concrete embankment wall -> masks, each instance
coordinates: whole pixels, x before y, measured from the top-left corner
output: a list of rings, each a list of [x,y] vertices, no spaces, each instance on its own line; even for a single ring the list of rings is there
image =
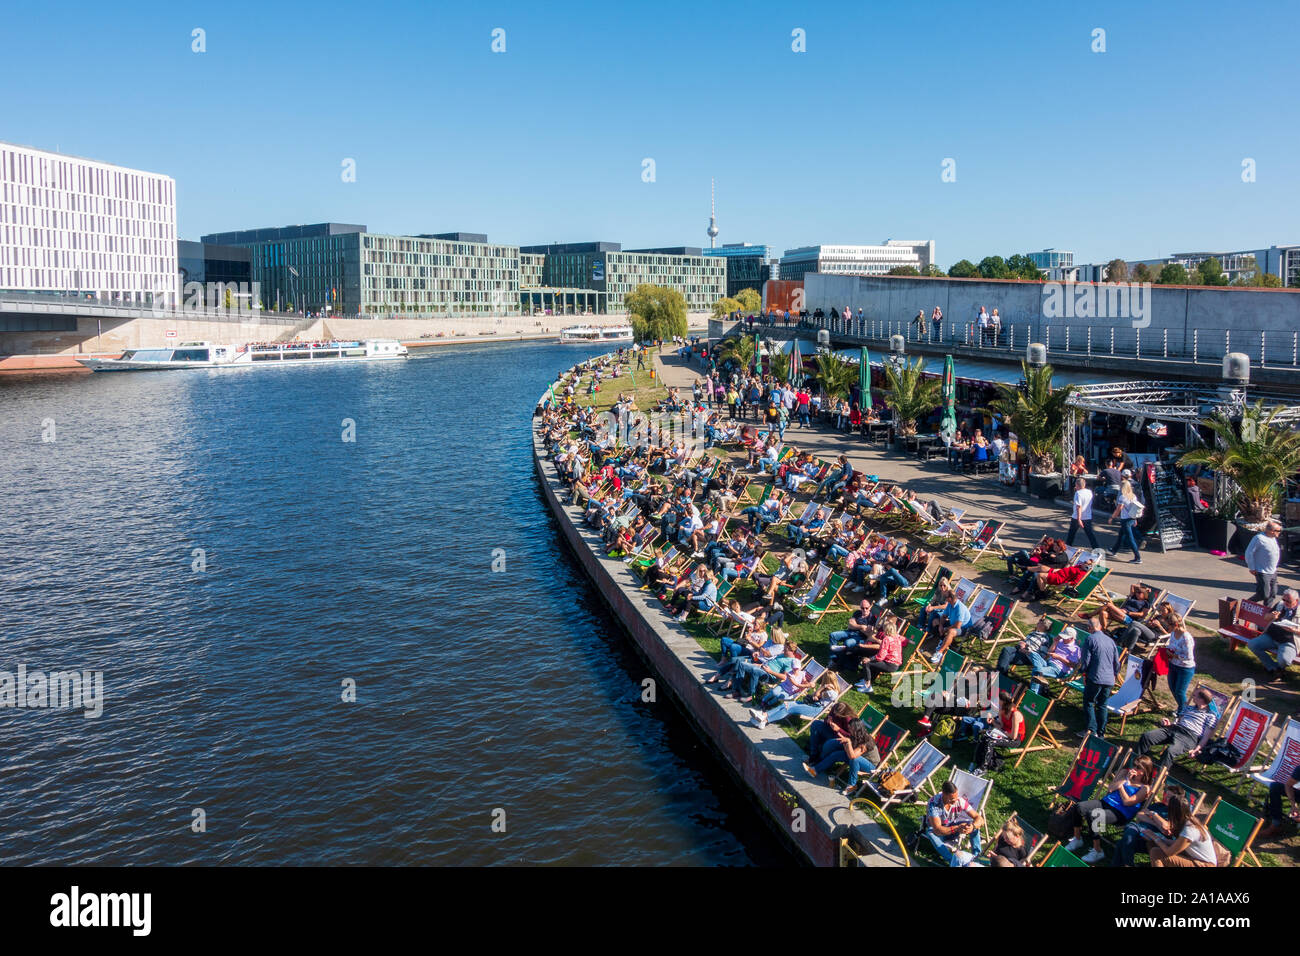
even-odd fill
[[[847,807],[845,799],[823,782],[813,782],[802,772],[803,750],[780,728],[773,725],[761,730],[749,725],[746,707],[709,689],[702,681],[716,666],[714,661],[681,626],[670,620],[653,594],[639,590],[640,581],[620,559],[607,558],[598,537],[581,524],[582,510],[562,502],[563,490],[537,433],[534,429],[534,458],[543,494],[566,539],[589,578],[688,717],[745,786],[774,827],[803,859],[816,866],[835,866],[839,859],[838,841],[845,829]]]
[[[1247,353],[1256,364],[1260,361],[1262,334],[1267,364],[1291,365],[1300,329],[1300,290],[1170,286],[1152,286],[1139,304],[1131,300],[1128,312],[1101,316],[1048,318],[1045,306],[1053,284],[1040,282],[844,276],[810,274],[805,277],[805,308],[810,312],[861,308],[867,319],[907,325],[920,309],[928,319],[936,305],[943,312],[946,336],[948,323],[973,323],[981,306],[999,310],[1004,330],[1016,327],[1015,342],[1046,341],[1050,331],[1052,348],[1062,348],[1066,328],[1070,329],[1073,348],[1079,349],[1090,331],[1096,352],[1108,349],[1113,329],[1115,350],[1132,353],[1138,342],[1138,329],[1134,327],[1133,307],[1141,304],[1151,324],[1141,329],[1141,352],[1155,359],[1167,350],[1169,358],[1191,357],[1194,349],[1201,360],[1221,358],[1226,348]],[[1097,297],[1104,300],[1108,294],[1105,286],[1097,286]],[[1072,293],[1079,295],[1087,284],[1075,285]]]

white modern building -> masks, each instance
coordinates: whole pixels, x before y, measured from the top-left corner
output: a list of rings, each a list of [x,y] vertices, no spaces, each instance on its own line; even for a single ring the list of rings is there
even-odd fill
[[[60,295],[126,304],[177,304],[177,254],[175,181],[167,176],[37,149],[0,142],[0,291]]]
[[[808,273],[869,276],[886,274],[896,267],[911,266],[923,273],[934,263],[934,241],[887,240],[881,245],[817,245],[786,250],[780,260],[780,276],[782,280],[800,280]]]

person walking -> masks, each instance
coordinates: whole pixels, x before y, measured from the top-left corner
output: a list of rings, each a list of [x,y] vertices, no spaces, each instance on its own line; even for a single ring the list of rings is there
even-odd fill
[[[1253,573],[1256,583],[1253,599],[1261,603],[1271,602],[1277,595],[1277,570],[1280,554],[1278,539],[1283,529],[1277,521],[1269,520],[1263,529],[1254,536],[1247,547],[1244,557],[1247,568]]]
[[[1081,478],[1075,480],[1071,520],[1067,534],[1066,541],[1067,546],[1071,545],[1079,529],[1083,529],[1093,550],[1100,548],[1093,526],[1093,492],[1088,488],[1085,480]]]
[[[935,306],[931,315],[932,331],[932,340],[937,343],[942,341],[942,313],[939,307]]]
[[[1136,522],[1140,519],[1145,509],[1134,493],[1131,481],[1125,479],[1121,484],[1115,508],[1111,520],[1118,520],[1120,525],[1116,540],[1109,552],[1113,558],[1121,548],[1126,546],[1131,548],[1134,554],[1133,563],[1142,564],[1140,548],[1135,531]]]

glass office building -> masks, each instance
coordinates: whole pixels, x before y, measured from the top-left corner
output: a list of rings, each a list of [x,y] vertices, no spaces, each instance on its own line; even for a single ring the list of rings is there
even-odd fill
[[[1049,248],[1042,251],[1028,253],[1029,257],[1040,270],[1047,272],[1051,270],[1068,269],[1074,266],[1074,252]]]
[[[587,290],[601,293],[593,298],[579,296],[595,305],[595,312],[625,312],[624,297],[641,284],[650,283],[677,289],[685,296],[689,311],[704,311],[725,294],[727,269],[726,260],[705,256],[699,247],[673,247],[624,251],[619,243],[601,242],[581,242],[520,247],[520,255],[544,257],[542,289],[571,292]]]
[[[702,250],[705,256],[725,258],[727,268],[726,295],[733,298],[743,289],[750,288],[762,295],[763,284],[774,277],[770,249],[767,245],[743,243],[735,243]]]

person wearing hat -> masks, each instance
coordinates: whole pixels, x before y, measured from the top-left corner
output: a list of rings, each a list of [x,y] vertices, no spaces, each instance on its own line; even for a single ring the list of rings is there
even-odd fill
[[[1046,658],[1038,651],[1029,654],[1033,676],[1054,679],[1064,679],[1075,670],[1080,660],[1081,650],[1077,642],[1077,630],[1072,626],[1065,626]]]

